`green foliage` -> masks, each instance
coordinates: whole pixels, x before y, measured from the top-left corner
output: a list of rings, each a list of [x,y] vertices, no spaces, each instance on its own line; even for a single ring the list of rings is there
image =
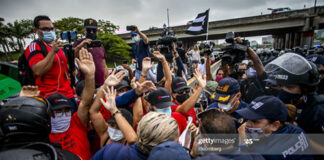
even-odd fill
[[[62,31],[76,31],[78,35],[79,34],[83,34],[84,23],[83,22],[84,20],[79,18],[71,17],[66,17],[68,18],[63,18],[60,20],[55,21],[53,24],[56,29],[57,29],[56,32],[58,36]]]
[[[120,29],[118,28],[120,27],[113,24],[109,21],[102,20],[98,20],[98,30],[100,34],[113,34],[116,30]]]
[[[118,61],[118,57],[123,57],[127,59],[131,58],[130,57],[130,51],[131,47],[127,44],[126,43],[123,39],[116,35],[105,33],[107,34],[98,34],[98,39],[102,41],[103,44],[109,60]],[[123,59],[119,59],[120,62]]]

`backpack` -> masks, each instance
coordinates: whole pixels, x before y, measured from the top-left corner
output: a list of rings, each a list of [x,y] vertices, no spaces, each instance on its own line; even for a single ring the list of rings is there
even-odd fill
[[[35,50],[33,52],[32,51],[26,60],[25,52],[19,56],[18,63],[18,79],[22,86],[33,85],[35,85],[35,80],[36,80],[32,70],[29,66],[29,60],[35,55],[39,53],[39,51]],[[39,40],[32,41],[39,45],[41,49],[41,52],[45,58],[48,53],[46,46]]]

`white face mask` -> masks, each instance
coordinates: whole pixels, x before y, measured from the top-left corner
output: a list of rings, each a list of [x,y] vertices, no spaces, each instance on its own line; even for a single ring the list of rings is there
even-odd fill
[[[139,39],[136,35],[135,37],[132,37],[132,39],[136,44],[139,40]]]
[[[255,139],[259,139],[265,136],[266,137],[267,137],[272,134],[264,134],[263,129],[261,128],[253,128],[245,127],[245,131],[247,135],[251,136],[251,138]]]
[[[51,133],[62,133],[68,130],[70,125],[71,119],[71,111],[67,112],[69,113],[55,113],[55,118],[51,117]]]
[[[170,117],[172,112],[171,107],[166,107],[168,108],[158,109],[157,108],[156,112],[163,113],[169,115]]]
[[[120,130],[109,127],[108,127],[107,131],[109,136],[111,140],[116,141],[118,141],[124,138],[124,136],[122,132]]]
[[[220,108],[227,112],[228,111],[229,111],[236,105],[236,101],[232,106],[233,101],[236,99],[236,95],[232,98],[233,99],[226,104],[220,103],[218,103],[219,108]]]
[[[118,96],[121,96],[125,94],[127,92],[122,92],[124,93],[119,93]]]

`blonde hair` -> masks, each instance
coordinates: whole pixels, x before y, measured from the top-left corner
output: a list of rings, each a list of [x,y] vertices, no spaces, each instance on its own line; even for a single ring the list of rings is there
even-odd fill
[[[144,152],[143,153],[148,155],[153,147],[163,142],[170,141],[174,141],[179,135],[178,125],[175,119],[170,116],[166,114],[155,112],[150,112],[144,116],[139,123],[137,131],[137,138],[136,145],[140,151]]]
[[[197,44],[195,45],[194,46],[194,51],[196,51],[200,52],[200,50],[198,44]]]

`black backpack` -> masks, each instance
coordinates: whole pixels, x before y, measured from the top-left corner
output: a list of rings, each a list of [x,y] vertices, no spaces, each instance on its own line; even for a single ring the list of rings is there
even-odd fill
[[[29,66],[29,60],[35,55],[39,53],[39,51],[35,50],[32,52],[31,52],[27,59],[24,53],[19,56],[18,63],[18,79],[22,86],[33,85],[35,85],[35,77],[33,73],[33,72]],[[32,41],[39,45],[41,49],[41,52],[45,58],[48,53],[46,46],[39,40]]]

